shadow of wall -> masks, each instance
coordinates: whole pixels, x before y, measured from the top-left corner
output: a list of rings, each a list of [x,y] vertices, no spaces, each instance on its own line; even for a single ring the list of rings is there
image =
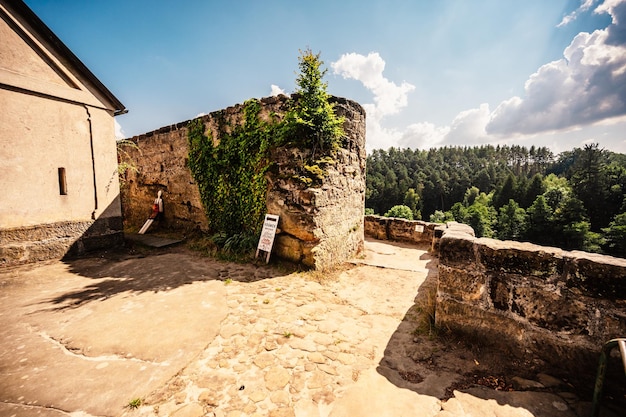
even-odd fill
[[[10,266],[55,259],[59,259],[80,256],[90,251],[121,246],[124,244],[123,227],[122,218],[119,214],[120,199],[118,195],[96,220],[68,221],[17,228],[0,230],[0,266]]]

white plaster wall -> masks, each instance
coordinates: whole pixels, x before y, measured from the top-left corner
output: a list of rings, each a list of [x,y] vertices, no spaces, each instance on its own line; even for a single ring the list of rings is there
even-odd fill
[[[43,44],[21,20],[14,18],[9,9],[0,5],[0,113],[0,230],[59,222],[94,220],[103,217],[120,216],[119,185],[116,174],[117,158],[112,111],[79,80],[77,74],[71,70]],[[58,167],[66,168],[68,195],[59,195]]]
[[[118,172],[117,153],[114,118],[107,110],[96,108],[89,108],[91,117],[94,151],[95,159],[96,187],[98,195],[98,207],[95,213],[96,218],[121,216],[120,192]]]
[[[4,89],[0,89],[0,154],[0,183],[2,188],[0,202],[0,228],[11,228],[63,221],[83,221],[99,217],[112,205],[105,215],[110,216],[120,215],[118,181],[112,175],[116,168],[116,160],[113,117],[103,110]],[[87,108],[91,114],[98,198],[97,209],[95,195],[91,151],[89,118]],[[58,176],[58,167],[66,168],[68,195],[60,195]]]

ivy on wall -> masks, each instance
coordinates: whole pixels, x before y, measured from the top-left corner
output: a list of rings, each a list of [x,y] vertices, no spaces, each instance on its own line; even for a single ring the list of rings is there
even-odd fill
[[[231,134],[227,133],[224,125],[220,130],[218,144],[214,144],[212,132],[205,133],[206,127],[200,119],[193,120],[188,127],[189,159],[188,165],[199,188],[201,199],[207,215],[210,230],[230,236],[237,235],[256,236],[260,229],[265,211],[265,198],[267,185],[265,174],[270,164],[268,157],[269,150],[276,133],[277,124],[264,122],[259,117],[261,106],[258,100],[250,100],[244,103],[244,112],[245,122],[236,126],[232,126]]]
[[[220,119],[219,143],[215,145],[212,131],[205,135],[206,127],[200,119],[193,120],[188,127],[189,167],[198,186],[211,231],[230,237],[255,237],[260,231],[265,210],[267,185],[265,174],[270,167],[269,152],[273,146],[287,145],[309,150],[309,158],[305,161],[294,161],[297,179],[305,186],[319,184],[325,175],[325,167],[335,163],[334,156],[344,135],[342,127],[344,119],[335,115],[333,105],[328,102],[330,95],[326,92],[327,84],[321,81],[326,71],[321,70],[320,54],[314,54],[309,49],[301,52],[299,59],[300,74],[296,82],[298,87],[283,120],[266,122],[259,118],[261,104],[255,98],[244,103],[244,122],[235,126],[229,126],[224,119]]]

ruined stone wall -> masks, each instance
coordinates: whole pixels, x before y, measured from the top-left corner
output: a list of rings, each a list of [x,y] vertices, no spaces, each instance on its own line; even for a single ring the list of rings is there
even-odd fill
[[[279,233],[276,237],[273,252],[278,256],[319,269],[347,260],[363,248],[363,218],[365,194],[365,112],[359,104],[342,98],[332,98],[337,115],[345,117],[344,130],[346,137],[337,154],[336,163],[328,166],[321,184],[314,187],[307,187],[289,175],[295,161],[306,159],[310,150],[284,147],[276,149],[272,155],[274,166],[267,174],[268,184],[267,203],[268,213],[280,215]],[[197,187],[187,166],[188,153],[187,128],[189,120],[132,138],[138,149],[126,148],[130,161],[137,168],[127,172],[122,192],[122,205],[126,230],[138,230],[150,214],[151,205],[159,190],[163,192],[165,213],[157,228],[181,231],[198,230],[207,231],[208,224]],[[241,123],[244,105],[237,105],[200,117],[212,134],[214,141],[218,142],[220,127]],[[288,96],[262,98],[260,118],[268,120],[271,114],[285,114]]]
[[[362,250],[364,237],[363,222],[365,199],[365,167],[366,161],[365,138],[365,112],[359,104],[342,98],[333,98],[337,115],[345,118],[343,128],[345,136],[342,146],[337,152],[336,163],[328,165],[321,185],[314,187],[303,187],[299,180],[293,176],[294,161],[307,159],[312,150],[292,148],[280,148],[272,155],[277,168],[270,173],[267,201],[268,212],[281,216],[280,226],[282,233],[277,236],[274,249],[277,255],[295,262],[299,262],[317,269],[324,269],[350,259]]]
[[[389,240],[431,245],[435,235],[435,230],[438,224],[417,220],[408,220],[400,218],[392,218],[374,215],[367,215],[364,220],[365,226],[365,235],[380,240]]]
[[[572,252],[525,243],[473,237],[461,229],[445,229],[439,244],[439,277],[436,314],[436,325],[464,335],[481,344],[489,344],[525,360],[540,360],[567,376],[574,377],[584,375],[594,377],[601,345],[613,338],[626,336],[626,260],[578,251]]]
[[[165,229],[188,231],[199,229],[206,230],[207,224],[198,189],[187,166],[188,157],[187,128],[188,121],[134,137],[130,139],[137,144],[137,150],[127,146],[121,149],[127,154],[120,154],[120,159],[128,162],[135,167],[127,171],[121,189],[124,226],[126,230],[138,231],[151,213],[152,205],[159,191],[163,191],[164,215],[156,226]]]

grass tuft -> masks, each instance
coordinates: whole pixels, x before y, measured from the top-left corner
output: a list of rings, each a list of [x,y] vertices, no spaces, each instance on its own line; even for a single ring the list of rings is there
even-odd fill
[[[133,410],[136,409],[137,409],[141,406],[143,402],[141,398],[135,398],[131,400],[130,400],[127,405],[126,407]]]

